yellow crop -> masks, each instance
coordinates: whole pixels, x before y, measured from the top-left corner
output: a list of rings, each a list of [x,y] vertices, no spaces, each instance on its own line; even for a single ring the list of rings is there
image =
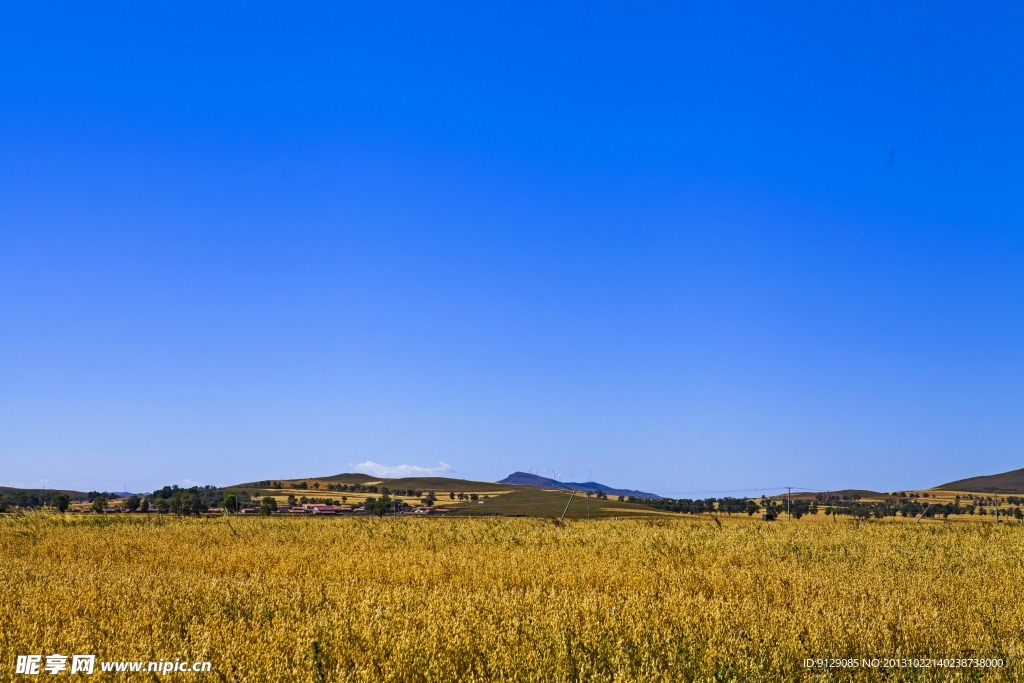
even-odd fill
[[[0,519],[0,680],[13,680],[17,654],[90,653],[100,660],[182,658],[213,661],[213,674],[38,676],[34,680],[331,681],[693,681],[884,680],[889,681],[1024,680],[1024,529],[1016,525],[787,522],[700,519],[583,521],[561,524],[531,519],[286,519],[280,518],[182,519],[135,516],[88,517],[31,515]],[[1004,668],[805,669],[804,658],[958,658],[1003,658]]]

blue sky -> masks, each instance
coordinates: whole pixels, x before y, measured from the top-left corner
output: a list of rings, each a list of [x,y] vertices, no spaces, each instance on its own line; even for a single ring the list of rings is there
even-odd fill
[[[361,4],[104,3],[86,8],[31,4],[4,8],[0,42],[0,484],[146,489],[179,481],[214,483],[339,473],[369,462],[493,480],[519,469],[668,493],[782,486],[904,489],[1024,466],[1024,59],[1021,4],[869,3],[784,9],[773,3],[626,4],[563,3]]]

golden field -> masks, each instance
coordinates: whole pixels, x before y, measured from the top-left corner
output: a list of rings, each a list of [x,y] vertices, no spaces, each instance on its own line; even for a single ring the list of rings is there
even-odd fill
[[[839,523],[814,519],[766,524],[756,520],[695,518],[555,522],[535,519],[300,519],[264,518],[179,519],[155,516],[66,516],[38,514],[0,518],[0,679],[255,681],[689,681],[884,680],[889,681],[1024,680],[1024,527],[977,523]],[[114,674],[13,676],[17,654],[90,653],[100,660],[176,658],[213,661],[213,674]],[[1002,669],[805,669],[804,658],[964,657],[1003,658]]]

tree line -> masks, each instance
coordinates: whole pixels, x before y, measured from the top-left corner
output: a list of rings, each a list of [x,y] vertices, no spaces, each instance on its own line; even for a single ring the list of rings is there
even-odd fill
[[[52,508],[62,512],[66,511],[70,506],[72,499],[70,495],[60,492],[38,491],[28,491],[24,492],[16,492],[0,495],[0,514],[16,508],[28,509],[37,508]]]
[[[1018,520],[1024,519],[1024,513],[1018,505],[1024,504],[1024,498],[1013,496],[1002,498],[968,495],[962,500],[958,494],[953,502],[942,503],[894,494],[881,501],[863,501],[859,494],[817,494],[814,499],[803,498],[789,502],[784,499],[762,497],[758,502],[751,498],[713,497],[698,499],[654,499],[631,496],[619,496],[619,501],[640,504],[659,510],[684,514],[701,514],[716,513],[753,515],[761,512],[767,519],[774,519],[787,513],[796,519],[822,511],[829,516],[847,516],[861,519],[894,517],[915,518],[923,516],[927,518],[941,517],[946,519],[951,515],[993,515],[996,511]]]

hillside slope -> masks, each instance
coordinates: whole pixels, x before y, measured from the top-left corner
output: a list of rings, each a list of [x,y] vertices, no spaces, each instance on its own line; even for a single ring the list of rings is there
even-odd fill
[[[1024,493],[1024,468],[997,474],[972,477],[947,483],[933,488],[940,490],[962,491],[988,493]]]
[[[0,495],[10,495],[14,496],[23,494],[28,495],[44,497],[54,494],[66,494],[73,500],[84,500],[88,496],[85,492],[73,490],[53,489],[27,488],[23,488],[0,486]]]

